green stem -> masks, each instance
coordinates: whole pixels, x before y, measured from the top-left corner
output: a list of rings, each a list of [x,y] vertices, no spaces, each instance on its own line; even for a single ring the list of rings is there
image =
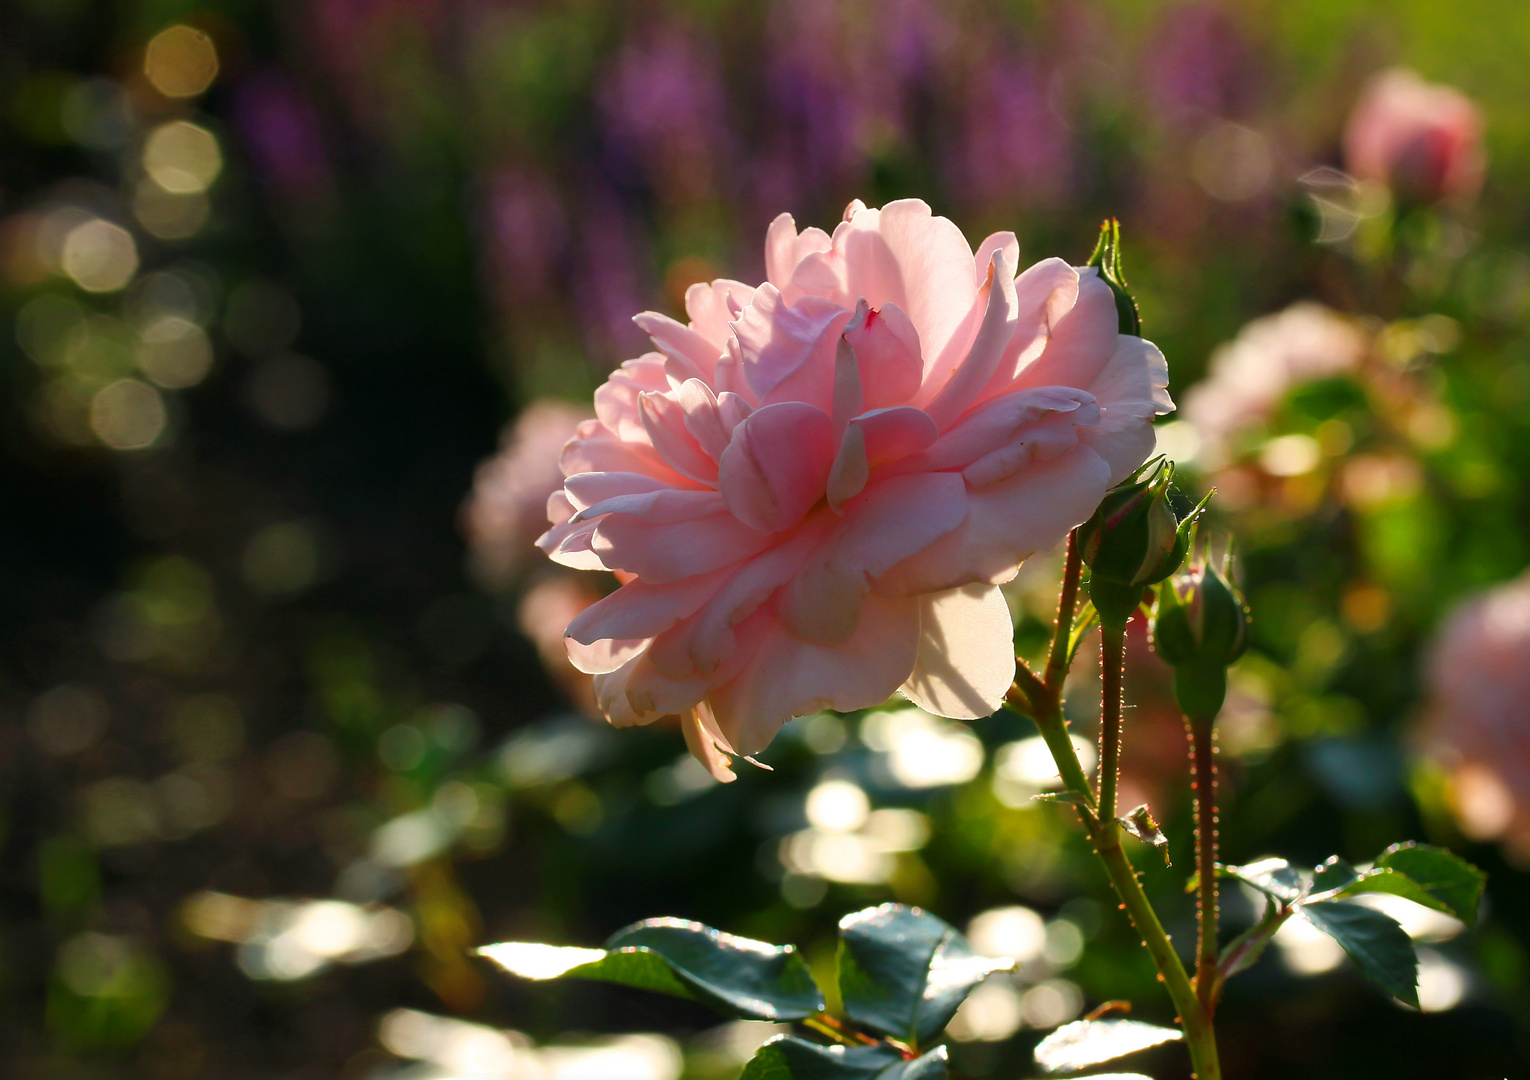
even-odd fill
[[[1046,687],[1055,693],[1059,692],[1069,666],[1069,645],[1075,616],[1082,566],[1076,528],[1068,534],[1064,572],[1053,639],[1043,676]]]
[[[1217,776],[1215,754],[1214,728],[1212,722],[1188,721],[1194,775],[1197,867],[1199,877],[1198,896],[1198,957],[1195,983],[1199,1000],[1208,1015],[1213,1014],[1218,990],[1218,969],[1219,957],[1217,941],[1218,905],[1217,846]]]
[[[1101,620],[1102,704],[1100,743],[1099,805],[1102,821],[1116,818],[1122,714],[1122,680],[1125,655],[1125,624],[1115,625]]]
[[[1066,786],[1085,802],[1076,809],[1133,924],[1151,956],[1180,1019],[1197,1080],[1222,1080],[1211,1018],[1199,1001],[1194,987],[1167,934],[1147,898],[1120,841],[1121,825],[1113,818],[1098,818],[1091,808],[1094,802],[1090,788],[1066,729],[1057,698],[1031,703],[1031,714],[1053,754]]]

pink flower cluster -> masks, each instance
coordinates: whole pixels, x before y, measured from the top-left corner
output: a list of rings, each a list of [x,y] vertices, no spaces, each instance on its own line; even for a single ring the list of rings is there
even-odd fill
[[[691,750],[721,779],[731,779],[729,755],[754,755],[795,714],[874,707],[898,690],[932,713],[961,718],[985,716],[998,707],[1015,674],[1011,618],[999,588],[1030,554],[1053,546],[1093,511],[1108,487],[1136,469],[1153,447],[1152,418],[1172,408],[1162,353],[1139,337],[1120,335],[1112,292],[1098,274],[1049,258],[1016,275],[1019,253],[1013,233],[994,233],[974,252],[955,225],[915,199],[872,210],[853,202],[832,235],[779,216],[767,231],[766,282],[755,288],[729,279],[693,286],[686,295],[687,324],[650,312],[635,317],[656,349],[622,365],[595,394],[595,412],[563,454],[564,487],[548,501],[553,527],[538,541],[554,560],[574,567],[622,571],[636,578],[581,613],[567,628],[570,658],[593,676],[599,707],[619,727],[680,714]]]
[[[1349,171],[1359,178],[1388,185],[1400,198],[1423,202],[1474,197],[1480,188],[1485,168],[1481,117],[1473,102],[1452,87],[1427,83],[1410,69],[1395,68],[1373,77],[1365,87],[1344,132],[1344,154]]]
[[[1530,575],[1529,571],[1517,579],[1465,601],[1446,619],[1427,660],[1426,676],[1429,699],[1424,737],[1425,749],[1450,772],[1453,809],[1464,832],[1477,840],[1502,839],[1517,858],[1530,861]]]
[[[1357,322],[1310,301],[1301,301],[1280,312],[1253,320],[1240,331],[1236,339],[1214,351],[1207,376],[1186,393],[1183,414],[1205,440],[1224,443],[1243,429],[1270,416],[1288,391],[1303,382],[1339,375],[1357,368],[1369,349],[1369,337]]]

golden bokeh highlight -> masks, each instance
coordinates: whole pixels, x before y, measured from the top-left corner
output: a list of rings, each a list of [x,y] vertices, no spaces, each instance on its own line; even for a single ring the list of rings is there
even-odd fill
[[[189,26],[178,24],[163,30],[149,42],[145,52],[144,71],[150,83],[164,96],[174,98],[194,97],[205,91],[219,73],[219,63],[215,45],[206,34]]]
[[[204,192],[222,171],[223,159],[215,136],[204,128],[184,120],[177,120],[159,126],[149,135],[144,145],[143,168],[153,181],[167,192],[180,195],[189,195]]]
[[[61,270],[83,290],[95,293],[115,292],[125,287],[137,272],[139,260],[135,244],[130,234],[119,226],[99,218],[92,218],[71,229],[63,240],[60,258]]]
[[[90,409],[90,424],[93,431],[103,444],[115,450],[135,450],[150,446],[160,437],[166,425],[167,417],[163,399],[154,387],[134,379],[122,379],[101,388],[92,398]]]

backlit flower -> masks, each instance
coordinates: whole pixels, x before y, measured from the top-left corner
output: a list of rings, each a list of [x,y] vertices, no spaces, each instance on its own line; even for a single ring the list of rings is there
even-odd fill
[[[1152,449],[1151,418],[1170,409],[1165,359],[1150,342],[1118,334],[1115,299],[1097,274],[1049,258],[1016,276],[1018,249],[1012,233],[994,234],[973,251],[954,224],[910,199],[876,210],[853,203],[832,236],[779,216],[766,235],[766,282],[756,288],[726,279],[692,287],[685,298],[689,325],[649,312],[635,318],[658,349],[622,365],[595,395],[596,414],[564,452],[565,486],[549,500],[550,529],[539,542],[555,560],[576,567],[626,571],[636,578],[580,614],[567,629],[571,659],[594,676],[598,705],[618,727],[679,713],[692,751],[721,778],[731,778],[728,756],[761,752],[786,719],[825,708],[852,710],[877,705],[898,690],[932,713],[963,719],[995,711],[1014,674],[1011,619],[997,585],[1091,514],[1108,487],[1130,474]]]
[[[1214,351],[1206,378],[1185,393],[1183,415],[1204,439],[1216,442],[1228,440],[1244,428],[1269,417],[1290,389],[1305,382],[1339,375],[1357,368],[1367,351],[1370,339],[1356,322],[1313,302],[1303,300],[1280,312],[1253,320],[1240,331],[1236,339]]]
[[[1530,572],[1464,602],[1446,620],[1429,654],[1425,670],[1428,695],[1425,748],[1450,772],[1453,809],[1464,832],[1477,841],[1502,838],[1520,859],[1530,859]]]
[[[1348,122],[1343,139],[1347,168],[1358,177],[1389,185],[1400,197],[1429,203],[1447,197],[1474,197],[1481,186],[1485,164],[1482,148],[1482,120],[1474,104],[1453,87],[1427,83],[1411,70],[1399,68],[1383,72],[1369,80]]]
[[[479,464],[471,493],[462,510],[462,529],[469,543],[470,560],[475,576],[490,587],[506,586],[535,564],[543,563],[534,543],[546,526],[546,504],[548,496],[562,487],[563,476],[559,463],[563,448],[590,414],[588,409],[554,399],[541,399],[530,403],[504,432],[501,451]]]

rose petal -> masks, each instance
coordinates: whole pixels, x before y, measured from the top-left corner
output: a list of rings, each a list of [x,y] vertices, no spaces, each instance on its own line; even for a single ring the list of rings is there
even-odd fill
[[[1012,619],[1007,605],[998,587],[977,584],[920,597],[920,629],[918,653],[912,673],[899,689],[920,707],[936,715],[960,719],[987,717],[999,708],[1014,679],[1016,667]]]
[[[824,495],[834,452],[832,422],[821,410],[800,402],[782,402],[757,410],[735,428],[729,445],[722,455],[718,480],[724,502],[738,519],[765,533],[779,532],[797,523]]]

